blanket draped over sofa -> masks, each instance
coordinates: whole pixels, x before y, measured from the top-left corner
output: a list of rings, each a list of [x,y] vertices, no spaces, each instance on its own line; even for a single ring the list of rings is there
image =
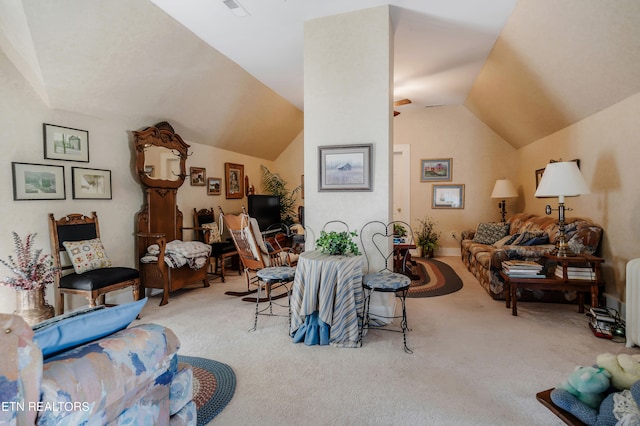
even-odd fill
[[[476,230],[467,230],[462,233],[461,250],[462,261],[492,298],[498,300],[505,300],[505,283],[499,273],[503,261],[511,259],[539,261],[545,253],[549,253],[554,250],[559,231],[557,218],[550,216],[540,216],[524,213],[518,213],[508,219],[505,224],[480,224]],[[603,232],[602,228],[587,219],[577,218],[567,218],[565,228],[568,244],[576,252],[596,254]],[[521,292],[518,297],[524,300],[555,301],[574,301],[577,297],[575,292],[546,292],[538,290]]]

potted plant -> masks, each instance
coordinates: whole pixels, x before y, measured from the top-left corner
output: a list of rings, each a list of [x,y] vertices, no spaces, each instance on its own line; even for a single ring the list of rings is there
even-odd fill
[[[402,224],[398,223],[394,223],[393,226],[394,243],[403,243],[405,238],[407,234],[407,230],[406,229]]]
[[[331,232],[321,231],[320,236],[316,241],[316,249],[320,250],[322,253],[332,255],[359,255],[360,253],[357,245],[352,238],[357,236],[357,232],[353,231],[349,232],[345,231],[340,232],[332,231]]]
[[[419,224],[415,233],[416,244],[423,257],[433,257],[435,251],[439,245],[439,241],[440,233],[435,231],[436,222],[429,216],[425,216],[425,218],[417,220]]]
[[[299,186],[290,191],[287,187],[287,182],[283,180],[279,174],[273,173],[265,166],[261,164],[262,176],[262,188],[264,190],[272,195],[280,197],[280,208],[281,218],[284,223],[288,225],[293,224],[295,215],[294,209],[297,201],[297,194],[303,188]]]
[[[45,290],[48,285],[54,283],[58,269],[53,266],[52,257],[48,254],[42,254],[42,249],[34,249],[34,241],[36,234],[28,234],[23,241],[16,232],[12,232],[16,257],[9,255],[7,261],[0,259],[0,263],[12,271],[14,276],[0,279],[0,284],[7,286],[16,290],[17,296],[15,313],[22,316],[28,324],[32,325],[54,316],[54,308],[45,302]]]

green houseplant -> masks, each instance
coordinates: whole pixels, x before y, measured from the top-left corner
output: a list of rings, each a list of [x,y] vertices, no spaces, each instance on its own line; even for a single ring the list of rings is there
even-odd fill
[[[345,231],[340,232],[332,231],[331,232],[321,231],[320,236],[316,241],[316,249],[320,250],[322,253],[332,255],[359,255],[360,253],[359,248],[352,238],[357,236],[357,232],[353,231],[349,232]]]
[[[290,191],[287,187],[287,182],[283,180],[279,174],[273,173],[265,166],[261,164],[262,176],[262,182],[261,182],[263,190],[272,195],[280,197],[280,213],[282,222],[289,224],[294,222],[295,213],[294,208],[297,202],[297,196],[302,187],[299,186]]]
[[[427,257],[433,257],[435,251],[439,246],[439,241],[440,233],[435,231],[436,222],[430,216],[426,216],[422,219],[418,219],[417,221],[419,225],[416,229],[415,234],[416,244],[422,251],[422,256]]]

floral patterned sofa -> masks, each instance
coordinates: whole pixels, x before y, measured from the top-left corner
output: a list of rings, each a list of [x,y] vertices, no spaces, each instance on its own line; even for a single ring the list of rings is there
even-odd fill
[[[192,397],[192,371],[190,367],[177,362],[178,339],[171,330],[155,324],[147,324],[134,326],[46,358],[40,345],[34,338],[34,331],[19,315],[0,314],[1,335],[0,344],[0,425],[94,425],[113,424],[196,425],[196,409]]]
[[[480,284],[494,300],[505,300],[505,289],[504,282],[499,273],[503,261],[511,259],[538,261],[544,254],[554,250],[558,234],[557,218],[552,216],[539,216],[519,212],[507,220],[506,224],[479,224],[476,230],[469,230],[462,232],[461,251],[462,260],[468,269],[478,280]],[[566,218],[565,231],[569,246],[576,252],[596,254],[603,232],[602,228],[587,219],[577,218]],[[522,291],[517,296],[523,300],[563,302],[574,302],[577,298],[575,292],[547,292],[537,290],[533,291]]]

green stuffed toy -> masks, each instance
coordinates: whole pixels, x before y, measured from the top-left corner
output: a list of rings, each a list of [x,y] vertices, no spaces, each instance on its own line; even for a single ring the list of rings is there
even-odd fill
[[[616,355],[608,353],[597,355],[597,362],[598,367],[606,369],[611,375],[611,384],[618,390],[630,389],[631,385],[640,380],[640,355],[620,354]]]
[[[564,389],[577,398],[578,400],[592,408],[597,409],[605,396],[605,392],[609,389],[611,374],[606,369],[593,367],[579,366],[570,374],[568,379],[560,384],[559,388]]]

